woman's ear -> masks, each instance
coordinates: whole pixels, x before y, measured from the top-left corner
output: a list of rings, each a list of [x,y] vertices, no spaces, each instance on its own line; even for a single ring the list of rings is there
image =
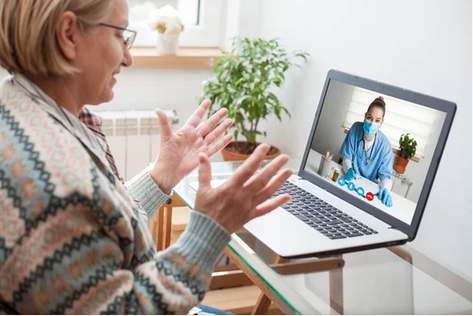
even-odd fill
[[[62,14],[59,19],[56,25],[56,36],[59,47],[65,58],[69,60],[73,60],[76,56],[77,52],[77,36],[81,33],[77,23],[77,16],[73,12],[67,11]]]

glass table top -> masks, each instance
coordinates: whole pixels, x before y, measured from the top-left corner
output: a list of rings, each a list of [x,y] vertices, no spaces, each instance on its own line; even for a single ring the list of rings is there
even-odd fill
[[[471,281],[465,280],[443,268],[437,269],[425,268],[436,264],[409,246],[395,247],[411,256],[412,264],[386,248],[343,254],[345,265],[342,269],[329,271],[283,275],[278,273],[269,266],[277,260],[277,255],[248,232],[243,229],[232,235],[229,245],[231,250],[252,272],[256,274],[273,293],[295,314],[457,314],[472,313],[471,294]],[[197,170],[183,180],[173,191],[191,208],[194,206],[197,180]],[[230,177],[241,163],[237,162],[212,163],[212,180],[224,180]],[[301,160],[291,160],[287,165],[297,174]],[[293,259],[292,262],[316,260],[316,258]],[[460,282],[447,282],[454,279]]]

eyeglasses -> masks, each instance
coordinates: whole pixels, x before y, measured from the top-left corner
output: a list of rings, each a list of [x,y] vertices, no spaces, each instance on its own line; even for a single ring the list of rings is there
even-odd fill
[[[123,36],[123,43],[125,47],[129,50],[130,50],[136,37],[137,33],[136,31],[131,30],[121,27],[109,24],[104,23],[100,23],[97,25],[108,27],[117,29],[122,30],[124,31]]]

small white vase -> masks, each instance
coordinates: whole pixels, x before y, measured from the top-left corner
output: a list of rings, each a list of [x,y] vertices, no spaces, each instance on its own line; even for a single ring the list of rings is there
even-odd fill
[[[179,37],[173,38],[165,38],[162,33],[157,32],[159,33],[158,34],[156,46],[157,55],[161,56],[164,55],[173,55],[177,54],[178,47]]]

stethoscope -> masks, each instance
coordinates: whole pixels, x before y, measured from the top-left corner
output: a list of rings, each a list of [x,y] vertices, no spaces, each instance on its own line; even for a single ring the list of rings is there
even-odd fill
[[[376,132],[375,137],[373,144],[369,150],[370,152],[369,156],[366,160],[366,163],[369,164],[370,164],[373,152],[374,147],[376,143],[377,138],[377,134]],[[362,152],[365,152],[364,149],[364,134],[361,139],[359,141],[357,146],[359,149],[360,142],[362,142],[363,140],[363,145]]]

